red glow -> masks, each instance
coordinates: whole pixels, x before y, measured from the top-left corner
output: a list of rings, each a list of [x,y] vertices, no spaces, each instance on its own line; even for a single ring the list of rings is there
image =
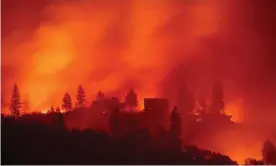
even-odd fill
[[[8,0],[3,0],[3,16],[2,55],[1,64],[2,78],[1,95],[3,99],[2,110],[3,114],[9,114],[9,105],[12,87],[16,81],[19,88],[22,100],[29,100],[30,108],[27,113],[35,112],[46,114],[50,106],[56,107],[62,105],[62,97],[66,91],[70,94],[74,104],[78,85],[82,84],[86,93],[86,107],[90,106],[98,91],[102,90],[107,97],[117,97],[122,102],[129,89],[134,88],[138,95],[138,105],[137,110],[141,111],[143,107],[143,99],[147,97],[164,97],[169,98],[172,106],[176,103],[176,92],[184,81],[194,93],[197,99],[202,94],[206,95],[207,100],[210,100],[210,83],[219,78],[228,83],[224,88],[225,96],[225,111],[227,115],[232,115],[232,120],[240,124],[247,123],[256,126],[263,125],[272,130],[270,125],[275,122],[266,118],[275,116],[275,74],[270,54],[275,56],[274,41],[273,36],[275,29],[273,25],[266,27],[269,13],[254,6],[262,6],[251,2],[249,6],[244,2],[235,2],[230,0],[220,1],[209,0],[188,2],[173,0],[130,0],[76,1],[55,1],[39,2],[35,0],[28,2],[17,0],[13,6]],[[224,153],[241,162],[247,157],[260,158],[260,147],[267,135],[263,136],[263,131],[258,129],[258,133],[250,130],[250,136],[245,136],[239,131],[227,131],[221,135],[227,138],[225,142],[219,142],[220,136],[214,138],[207,147],[203,142],[201,146]],[[235,140],[236,144],[229,148],[228,144],[231,140]],[[251,145],[243,145],[246,138]]]

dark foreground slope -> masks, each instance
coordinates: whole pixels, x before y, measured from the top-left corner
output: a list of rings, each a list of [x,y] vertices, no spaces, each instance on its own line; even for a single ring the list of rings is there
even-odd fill
[[[1,144],[2,152],[1,156],[2,160],[2,164],[76,164],[236,164],[229,157],[219,154],[204,150],[201,150],[195,147],[190,147],[182,148],[182,152],[169,146],[164,139],[165,135],[157,137],[152,136],[149,131],[144,130],[127,133],[123,136],[116,138],[110,136],[103,131],[87,130],[80,131],[78,130],[73,130],[69,131],[62,126],[62,124],[47,125],[38,121],[32,121],[32,122],[16,120],[7,120],[2,121],[2,140]]]

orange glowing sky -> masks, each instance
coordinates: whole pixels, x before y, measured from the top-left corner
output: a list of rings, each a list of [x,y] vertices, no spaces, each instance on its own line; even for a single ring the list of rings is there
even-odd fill
[[[250,114],[246,115],[253,123],[274,123],[275,119],[263,120],[275,114],[275,104],[276,84],[274,59],[275,55],[275,19],[270,19],[276,10],[269,4],[269,0],[258,1],[220,0],[111,0],[25,0],[2,0],[2,41],[1,82],[2,112],[7,113],[12,89],[15,82],[18,84],[22,99],[30,102],[30,112],[45,110],[52,105],[56,107],[61,104],[64,93],[69,92],[74,100],[79,83],[83,85],[87,95],[87,104],[91,103],[100,89],[111,97],[116,96],[122,100],[129,89],[134,88],[138,94],[141,107],[143,97],[169,97],[173,103],[173,94],[184,80],[197,95],[203,93],[210,94],[211,83],[214,79],[222,78],[225,83],[226,112],[232,115],[234,121],[239,122],[245,120],[245,101],[249,106]],[[226,148],[226,153],[232,156],[234,152]],[[256,148],[252,155],[256,154],[260,150]],[[237,160],[242,158],[236,155]]]
[[[102,90],[107,93],[117,93],[121,99],[130,87],[135,88],[138,93],[140,98],[158,95],[158,83],[163,79],[164,75],[174,64],[171,59],[178,61],[183,59],[185,55],[176,55],[164,53],[164,51],[171,49],[173,43],[181,46],[185,52],[192,52],[196,51],[199,40],[203,37],[219,32],[219,23],[218,6],[208,3],[193,5],[184,4],[176,8],[170,1],[164,0],[156,2],[155,0],[145,1],[121,1],[121,3],[114,3],[106,1],[96,3],[92,1],[86,1],[66,3],[58,3],[46,6],[40,14],[48,19],[42,21],[27,41],[20,42],[22,31],[15,32],[3,39],[2,45],[3,53],[2,65],[7,66],[19,65],[21,67],[16,77],[9,80],[4,80],[4,84],[15,82],[19,85],[23,100],[26,95],[31,104],[32,109],[37,110],[42,109],[51,105],[56,105],[60,104],[62,95],[68,90],[75,97],[76,88],[78,84],[83,84],[90,100],[91,100],[98,90]],[[185,19],[182,15],[181,10],[186,10],[187,17],[185,22],[189,23],[184,33],[181,29],[178,34],[156,34],[156,31],[169,22],[173,16],[180,15],[180,19]],[[9,84],[4,91],[7,96],[11,95],[7,93],[12,88]],[[185,36],[185,40],[175,39],[174,35]],[[19,41],[15,43],[17,37]]]
[[[199,89],[210,89],[209,83],[216,78],[225,77],[226,81],[234,83],[229,87],[225,85],[227,112],[233,115],[233,119],[240,122],[243,118],[243,107],[240,101],[244,96],[239,94],[244,90],[244,84],[256,84],[257,76],[256,72],[263,64],[256,64],[263,61],[257,55],[252,56],[258,52],[266,53],[260,39],[264,39],[266,34],[256,35],[256,31],[271,30],[260,26],[264,19],[259,20],[252,15],[244,14],[253,11],[260,14],[260,18],[266,17],[266,13],[261,13],[254,5],[261,6],[253,1],[250,7],[247,2],[211,0],[199,0],[195,1],[185,0],[97,0],[93,1],[83,0],[43,0],[39,1],[31,0],[26,1],[18,0],[13,1],[3,0],[2,33],[2,60],[1,64],[2,78],[1,96],[4,102],[2,106],[3,110],[8,106],[13,84],[17,82],[23,100],[29,100],[32,111],[44,109],[51,105],[56,106],[60,105],[63,94],[68,91],[74,100],[77,87],[79,83],[83,85],[87,94],[88,104],[95,98],[97,91],[101,90],[111,96],[116,96],[123,100],[124,96],[130,88],[134,88],[138,94],[140,103],[144,97],[161,96],[171,98],[168,92],[170,87],[178,88],[177,82],[181,79],[191,84],[196,93],[201,93]],[[198,70],[192,70],[181,67],[175,71],[176,66],[183,64],[188,65],[197,63]],[[169,73],[186,74],[181,78],[170,78]],[[166,85],[167,79],[171,79],[170,84]],[[246,56],[252,54],[251,59]]]

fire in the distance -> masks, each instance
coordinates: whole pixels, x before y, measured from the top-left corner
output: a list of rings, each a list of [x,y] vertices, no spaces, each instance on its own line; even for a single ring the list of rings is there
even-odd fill
[[[239,100],[238,100],[228,104],[226,104],[225,109],[226,114],[231,116],[231,120],[237,123],[242,123],[245,117],[244,108],[243,104],[241,99]],[[43,114],[53,113],[51,111],[51,107],[47,107],[49,108],[42,109],[41,111],[32,111],[28,110],[28,112],[22,112],[22,116],[24,114],[38,113]],[[62,105],[58,105],[57,107],[54,107],[54,112],[56,113],[64,113],[68,112],[66,110],[62,108]],[[135,111],[139,111],[138,112],[143,110],[143,100],[139,101],[138,100],[138,105]],[[5,114],[7,115],[10,115],[10,111],[6,108],[7,109],[1,112]],[[200,106],[197,108],[192,112],[195,115],[199,115],[199,113],[195,111],[196,109],[200,109]],[[58,112],[56,111],[56,108],[58,108],[61,110]],[[128,109],[126,108],[125,110],[127,111]],[[102,113],[105,114],[105,112]],[[201,120],[199,119],[198,119],[199,121]]]
[[[212,143],[201,145],[226,154],[240,161],[249,156],[259,158],[261,146],[265,139],[273,137],[275,130],[274,126],[276,84],[274,60],[275,54],[275,19],[271,19],[275,11],[269,0],[262,1],[204,0],[187,1],[175,0],[118,0],[118,4],[112,0],[88,1],[46,1],[31,0],[27,1],[17,0],[2,0],[2,27],[1,46],[2,50],[1,69],[1,98],[2,113],[9,115],[9,107],[13,83],[18,83],[21,94],[21,100],[29,102],[29,108],[24,110],[23,114],[37,113],[47,115],[52,105],[55,110],[59,106],[61,114],[66,112],[61,105],[64,92],[70,93],[74,104],[76,89],[76,85],[82,83],[87,94],[86,108],[90,106],[98,90],[104,90],[107,96],[116,97],[122,102],[126,93],[130,88],[134,88],[138,95],[138,111],[143,110],[143,99],[147,97],[164,97],[172,101],[171,106],[175,105],[174,92],[186,81],[197,94],[205,92],[209,94],[209,83],[218,78],[224,80],[229,83],[225,86],[225,113],[232,116],[231,120],[240,125],[241,132],[226,131],[217,136]],[[235,140],[235,144],[230,148],[228,144]],[[217,143],[216,147],[211,145]]]
[[[240,132],[226,131],[221,133],[221,135],[228,135],[229,140],[224,138],[218,137],[211,141],[215,141],[217,139],[223,139],[227,142],[228,141],[233,142],[230,140],[235,140],[236,144],[234,144],[235,148],[231,148],[225,147],[224,143],[220,142],[219,141],[215,148],[212,148],[209,143],[208,145],[204,144],[199,144],[201,148],[202,147],[223,153],[228,155],[239,162],[239,163],[243,163],[244,159],[248,157],[253,157],[257,159],[261,158],[260,157],[260,151],[262,144],[263,143],[258,141],[251,145],[251,147],[244,146],[241,140],[244,139],[248,139]],[[34,113],[38,113],[44,116],[51,113],[61,113],[63,114],[73,112],[71,111],[66,111],[66,110],[62,108],[62,105],[57,105],[57,106],[45,108],[40,111],[34,111]],[[242,110],[238,109],[241,108],[241,100],[236,101],[238,102],[231,103],[227,106],[226,107],[225,111],[227,115],[231,115],[230,110],[231,109],[238,112]],[[139,100],[139,104],[135,111],[139,112],[143,110],[143,102]],[[200,115],[197,111],[192,114],[196,115]],[[200,116],[197,120],[199,123],[201,120]],[[102,111],[103,116],[105,113],[106,115],[106,111]],[[128,108],[125,108],[124,111],[128,111]],[[27,112],[26,114],[33,113],[31,112]],[[196,107],[196,109],[200,109],[200,107]],[[55,108],[58,108],[58,112],[56,111],[57,109]],[[69,122],[67,123],[70,123],[70,119]],[[23,113],[22,116],[24,115]]]
[[[45,109],[41,111],[40,112],[40,113],[45,115],[46,114],[52,113],[50,110],[50,108],[46,109]],[[60,112],[53,111],[55,112],[53,113],[63,113],[61,114],[66,113],[66,110],[64,109],[60,109]]]

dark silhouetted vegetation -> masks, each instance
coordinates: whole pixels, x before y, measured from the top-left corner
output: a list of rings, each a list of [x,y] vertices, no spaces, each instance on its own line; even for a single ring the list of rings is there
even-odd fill
[[[77,92],[76,99],[77,99],[77,103],[76,104],[77,108],[84,108],[85,107],[84,103],[85,105],[85,93],[83,88],[82,85],[79,85]]]
[[[132,108],[134,108],[138,106],[138,100],[137,95],[132,88],[128,93],[125,98],[125,102],[126,106],[128,106]]]
[[[180,90],[179,102],[182,110],[175,106],[171,112],[169,105],[169,100],[164,98],[148,98],[144,99],[144,109],[139,111],[132,109],[138,106],[137,94],[131,89],[122,104],[117,97],[108,98],[99,90],[96,100],[92,102],[91,106],[85,108],[85,94],[82,86],[78,86],[78,91],[76,96],[77,102],[77,107],[73,109],[70,95],[66,92],[63,98],[62,111],[59,106],[55,110],[52,105],[47,112],[27,114],[20,115],[20,98],[19,91],[16,85],[14,86],[13,95],[11,103],[11,116],[1,116],[2,122],[2,164],[191,164],[210,164],[214,165],[219,164],[238,164],[227,156],[198,148],[192,143],[194,137],[201,137],[200,132],[207,136],[217,132],[218,130],[226,128],[234,128],[235,126],[230,117],[223,112],[224,108],[223,92],[221,83],[216,82],[213,88],[212,100],[209,112],[207,110],[207,105],[205,99],[201,98],[199,101],[198,115],[191,114],[195,106],[195,100],[193,95],[185,87]],[[250,158],[245,160],[245,164],[251,165],[270,164],[275,164],[276,154],[275,146],[269,140],[264,144],[262,161]],[[129,107],[132,111],[128,111]]]
[[[18,117],[20,116],[20,110],[21,106],[20,97],[20,93],[18,88],[16,84],[15,83],[12,93],[12,95],[10,107],[11,115],[12,115],[17,118]]]
[[[271,141],[270,142],[269,140],[265,142],[263,147],[262,152],[263,160],[264,164],[269,165],[276,165],[276,149],[274,145]]]
[[[115,138],[111,137],[107,133],[100,130],[88,130],[90,129],[80,130],[77,129],[69,130],[59,124],[63,123],[62,114],[56,113],[51,113],[46,115],[33,114],[29,115],[24,115],[17,120],[6,117],[2,125],[2,164],[37,164],[41,165],[54,164],[125,164],[236,164],[229,157],[219,154],[199,149],[195,147],[183,147],[185,151],[174,151],[169,148],[164,148],[153,142],[167,142],[163,140],[168,134],[165,130],[163,136],[156,139],[152,136],[148,130],[135,130],[135,132],[127,133]],[[112,133],[116,134],[116,128]],[[41,123],[42,120],[46,123]]]
[[[70,97],[69,93],[66,92],[63,98],[63,102],[62,107],[64,109],[67,111],[71,111],[72,109],[72,104],[71,95]]]

